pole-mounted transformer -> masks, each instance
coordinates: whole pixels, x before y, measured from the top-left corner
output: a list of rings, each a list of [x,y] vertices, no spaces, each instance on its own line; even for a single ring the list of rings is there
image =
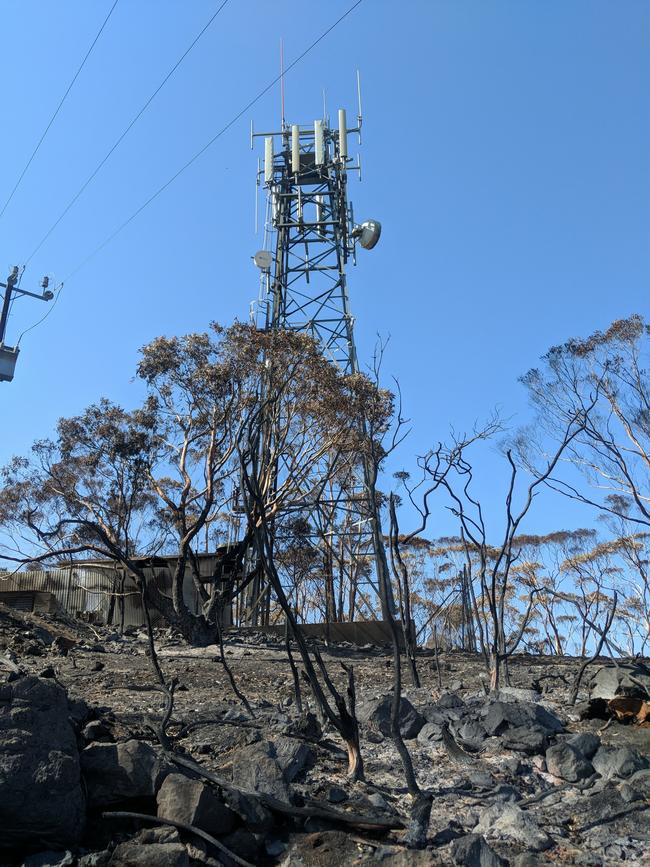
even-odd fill
[[[13,266],[5,284],[0,281],[0,287],[4,289],[2,308],[0,315],[0,382],[11,382],[13,379],[19,351],[19,346],[10,346],[5,344],[5,339],[9,316],[13,301],[17,298],[26,296],[43,301],[51,301],[54,296],[52,291],[48,289],[49,283],[49,277],[44,277],[41,284],[42,292],[37,294],[20,288],[20,270],[18,266]]]

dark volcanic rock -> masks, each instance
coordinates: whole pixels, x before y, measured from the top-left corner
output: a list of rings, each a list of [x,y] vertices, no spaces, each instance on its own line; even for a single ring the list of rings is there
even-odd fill
[[[265,832],[274,826],[274,818],[272,812],[262,804],[258,798],[232,790],[224,793],[224,797],[228,806],[242,818],[251,831],[260,832]]]
[[[522,727],[536,728],[548,735],[556,734],[564,730],[564,726],[560,720],[542,705],[526,703],[516,701],[508,702],[496,701],[489,704],[484,721],[485,728],[489,735],[500,735],[508,729]]]
[[[479,749],[487,736],[486,730],[482,723],[476,720],[469,719],[452,727],[452,732],[462,743],[462,744],[474,749]]]
[[[600,699],[609,700],[617,696],[629,696],[647,699],[650,695],[650,668],[645,664],[639,662],[631,664],[621,664],[617,666],[605,666],[595,671],[590,684],[590,699]]]
[[[289,791],[280,766],[272,755],[261,750],[249,747],[239,751],[233,762],[232,774],[233,782],[237,786],[250,791],[263,792],[284,801],[289,801]]]
[[[536,703],[540,701],[542,696],[537,690],[523,688],[507,687],[502,687],[494,692],[493,697],[498,700],[508,702],[519,701],[527,703]]]
[[[495,804],[483,810],[480,815],[480,819],[475,829],[477,833],[486,833],[490,836],[517,842],[534,851],[542,851],[551,847],[553,842],[546,832],[539,828],[532,816],[511,802]]]
[[[633,749],[626,747],[617,748],[601,746],[593,757],[593,766],[600,775],[607,779],[614,777],[625,778],[647,767],[649,762]]]
[[[448,711],[437,707],[437,705],[430,705],[422,709],[422,714],[427,724],[428,723],[434,723],[438,725],[442,725],[447,724],[449,720]],[[456,719],[460,719],[462,715],[456,713],[453,718]]]
[[[427,722],[421,729],[417,736],[418,743],[425,745],[431,743],[441,742],[444,722],[440,724],[432,722]]]
[[[575,734],[567,738],[566,742],[581,753],[588,759],[592,758],[600,746],[600,737],[594,733],[588,732]]]
[[[87,724],[82,731],[82,736],[88,743],[97,742],[112,742],[113,740],[109,729],[101,720],[94,720]]]
[[[288,783],[293,781],[300,772],[313,758],[313,751],[306,743],[286,738],[279,737],[273,741],[263,740],[238,750],[234,757],[232,774],[233,782],[244,790],[264,792],[282,800],[289,801]]]
[[[87,788],[89,806],[94,807],[110,806],[131,799],[155,796],[157,789],[169,770],[152,747],[136,739],[116,744],[93,744],[81,752],[81,768]]]
[[[508,864],[494,852],[481,835],[477,834],[469,834],[458,839],[452,844],[451,853],[454,864],[466,867],[504,867]]]
[[[465,707],[465,703],[461,697],[452,692],[453,693],[443,693],[436,702],[436,707],[444,709],[459,708]]]
[[[628,781],[629,785],[633,786],[640,794],[644,798],[650,799],[650,769],[643,769],[632,774]]]
[[[274,757],[281,768],[287,782],[293,782],[303,769],[309,765],[313,764],[315,754],[312,748],[305,743],[291,738],[280,737],[273,739],[272,743],[274,751]]]
[[[370,699],[361,703],[357,710],[357,715],[360,722],[374,726],[384,735],[390,736],[391,696],[387,695],[376,699]],[[401,735],[405,739],[412,739],[417,737],[425,722],[424,718],[405,697],[401,697],[399,718]]]
[[[17,847],[62,849],[77,842],[83,830],[85,807],[81,785],[79,759],[75,735],[68,717],[69,708],[65,691],[53,681],[32,677],[23,677],[0,687],[0,849]]]
[[[214,836],[227,833],[235,826],[235,815],[217,796],[209,786],[198,780],[189,779],[180,774],[170,774],[165,779],[157,794],[157,813],[159,817],[195,826]]]
[[[575,782],[590,777],[594,772],[594,767],[588,759],[573,746],[566,741],[550,747],[546,752],[546,761],[548,772],[568,782]]]
[[[168,843],[143,845],[137,841],[131,841],[118,845],[115,849],[109,863],[110,867],[189,867],[189,859],[187,851],[183,845],[178,843]]]
[[[346,791],[340,787],[336,786],[333,786],[329,788],[327,795],[327,800],[331,803],[336,804],[341,803],[348,800],[348,795]]]
[[[531,755],[540,754],[544,753],[548,739],[548,735],[544,730],[534,726],[529,727],[525,726],[518,726],[513,728],[507,729],[501,738],[502,745],[507,749]]]
[[[260,845],[255,835],[245,828],[239,828],[231,833],[223,837],[222,841],[225,846],[243,859],[255,864],[259,854]],[[211,848],[211,852],[215,851]]]

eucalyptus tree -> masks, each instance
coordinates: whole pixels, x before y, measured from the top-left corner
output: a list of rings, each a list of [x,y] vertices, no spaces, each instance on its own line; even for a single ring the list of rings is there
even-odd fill
[[[647,531],[650,526],[650,375],[647,367],[650,344],[650,326],[638,315],[613,322],[604,332],[598,331],[584,339],[576,338],[551,348],[544,356],[540,367],[530,370],[522,379],[537,413],[535,429],[550,435],[558,443],[562,442],[567,424],[579,414],[583,419],[582,429],[563,450],[563,460],[544,480],[545,484],[568,497],[596,507],[605,514],[626,522],[629,532]],[[545,451],[529,429],[519,440],[519,450],[531,472],[540,475],[538,460]],[[561,472],[567,461],[578,473]]]
[[[450,449],[447,463],[434,463],[430,475],[448,493],[450,510],[457,518],[468,565],[472,570],[478,588],[484,632],[481,642],[486,651],[491,688],[499,689],[504,664],[520,644],[533,612],[535,596],[540,588],[532,587],[524,611],[515,632],[508,634],[507,625],[508,604],[513,594],[513,568],[522,554],[517,541],[524,521],[530,511],[541,485],[551,477],[566,450],[585,427],[585,412],[580,409],[565,417],[559,440],[545,457],[533,481],[521,483],[521,468],[516,461],[513,449],[507,448],[504,455],[507,471],[501,526],[497,531],[489,530],[484,505],[475,491],[475,470],[468,456],[468,445],[461,443]]]
[[[160,338],[143,348],[138,374],[148,388],[142,407],[129,412],[104,399],[73,418],[59,420],[54,438],[36,441],[28,458],[17,458],[3,470],[3,489],[0,498],[2,526],[20,543],[3,552],[5,559],[46,561],[89,554],[118,563],[138,580],[144,601],[155,608],[192,643],[203,644],[215,642],[214,600],[218,588],[209,596],[199,578],[196,556],[200,532],[217,519],[226,481],[232,473],[241,395],[233,374],[233,360],[227,350],[229,334],[216,328],[211,335],[192,335],[182,338]],[[170,597],[147,579],[142,561],[160,554],[173,554]],[[186,572],[193,574],[197,589],[206,604],[204,611],[196,616],[188,607],[184,592]]]
[[[253,533],[254,549],[262,565],[264,579],[284,614],[291,635],[297,644],[306,679],[323,716],[341,735],[348,748],[348,772],[352,778],[361,778],[363,769],[356,716],[353,671],[348,669],[347,701],[335,685],[319,655],[312,656],[301,631],[282,576],[283,556],[279,556],[275,540],[276,526],[291,516],[317,514],[325,492],[334,484],[340,487],[352,485],[360,470],[367,438],[361,419],[370,404],[376,418],[389,418],[392,410],[391,395],[378,390],[367,378],[358,374],[346,376],[324,358],[318,344],[306,334],[288,331],[255,332],[247,342],[251,391],[255,385],[258,399],[250,402],[238,439],[238,450],[244,508]]]

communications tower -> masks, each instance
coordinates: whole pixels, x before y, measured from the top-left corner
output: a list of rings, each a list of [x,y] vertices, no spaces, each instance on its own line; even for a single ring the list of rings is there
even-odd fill
[[[354,319],[350,309],[346,270],[350,262],[356,263],[357,244],[371,250],[380,238],[381,224],[374,220],[355,224],[352,206],[348,199],[347,184],[349,172],[361,172],[360,160],[355,163],[348,153],[349,136],[356,134],[361,138],[362,117],[360,99],[356,126],[348,129],[346,109],[338,109],[335,126],[326,116],[307,125],[282,123],[279,132],[251,132],[251,147],[255,138],[264,138],[263,165],[258,159],[257,184],[266,188],[264,247],[253,258],[261,273],[259,299],[251,305],[251,317],[258,328],[266,330],[286,329],[310,333],[321,345],[324,356],[348,375],[359,371],[354,335]],[[312,534],[323,553],[325,582],[347,570],[350,582],[369,583],[369,564],[375,559],[372,538],[371,515],[364,477],[363,466],[322,497],[306,517]],[[354,570],[363,570],[364,581]],[[252,620],[259,622],[256,611]]]
[[[357,242],[367,249],[375,247],[382,228],[377,221],[368,221],[359,226],[354,223],[352,206],[347,197],[347,178],[350,171],[360,172],[360,163],[353,165],[348,153],[348,135],[361,132],[362,117],[359,109],[357,125],[348,130],[345,109],[339,109],[336,129],[325,118],[307,126],[283,123],[280,132],[252,133],[251,138],[264,137],[264,165],[258,168],[257,184],[262,182],[267,191],[263,249],[253,257],[261,272],[261,290],[254,314],[258,327],[269,329],[281,328],[308,332],[322,344],[324,354],[346,373],[358,372],[354,333],[354,320],[350,310],[346,273],[347,263],[355,260]]]

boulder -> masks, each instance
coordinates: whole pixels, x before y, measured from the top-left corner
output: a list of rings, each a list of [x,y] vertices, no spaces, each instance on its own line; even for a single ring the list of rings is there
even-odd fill
[[[170,769],[151,746],[138,740],[134,739],[116,744],[94,743],[81,752],[81,767],[87,790],[89,807],[106,807],[137,798],[154,797],[158,788]]]
[[[533,853],[525,852],[518,855],[512,860],[510,862],[510,867],[543,867],[552,863],[544,858]]]
[[[243,859],[253,864],[257,863],[260,847],[260,843],[254,834],[246,828],[239,828],[222,838],[223,844],[231,851]]]
[[[157,813],[159,817],[195,826],[214,836],[227,833],[235,826],[235,815],[217,796],[213,789],[201,781],[187,778],[180,774],[170,774],[164,780],[157,794]]]
[[[77,863],[77,867],[108,867],[112,853],[108,850],[103,850],[89,853],[78,858]]]
[[[613,777],[626,778],[639,771],[648,767],[648,762],[636,751],[628,747],[619,748],[600,746],[593,758],[593,766],[600,775],[606,779]]]
[[[422,715],[426,723],[434,723],[440,726],[447,724],[450,718],[447,710],[441,709],[434,705],[430,705],[422,708]],[[453,717],[455,719],[460,719],[462,715],[458,714]]]
[[[140,841],[130,841],[118,845],[115,849],[109,863],[110,867],[189,867],[189,859],[186,848],[181,843],[164,843],[143,845]]]
[[[453,863],[465,867],[506,867],[507,863],[495,853],[480,834],[469,834],[459,838],[453,842],[451,849],[451,855]]]
[[[590,683],[590,699],[598,699],[609,700],[618,696],[628,696],[646,699],[650,696],[650,667],[640,662],[614,666],[604,666],[595,671]]]
[[[331,786],[328,790],[327,799],[330,803],[337,804],[341,803],[348,800],[348,795],[346,791],[342,788],[338,786]]]
[[[553,840],[540,828],[532,817],[512,802],[496,803],[481,812],[479,822],[475,828],[476,832],[499,838],[513,841],[521,844],[534,851],[542,851],[553,846]]]
[[[18,848],[62,850],[77,843],[83,831],[85,818],[85,801],[81,787],[80,764],[75,734],[68,716],[69,708],[65,691],[53,681],[34,677],[22,677],[0,686],[0,831],[0,849]]]
[[[577,782],[593,775],[594,767],[586,757],[567,741],[551,746],[546,752],[546,761],[548,772],[568,782]]]
[[[476,720],[468,719],[451,727],[452,733],[463,745],[468,746],[470,749],[479,750],[487,736],[486,730],[482,723]]]
[[[272,744],[274,757],[282,770],[286,782],[293,782],[303,769],[313,764],[315,760],[315,754],[312,748],[305,742],[287,737],[278,737],[273,739]]]
[[[498,701],[489,703],[485,716],[484,723],[488,735],[500,735],[508,729],[523,727],[534,728],[549,736],[563,731],[564,727],[562,722],[546,708],[539,704],[511,701],[507,702]]]
[[[316,743],[322,738],[322,728],[316,716],[311,712],[307,712],[295,719],[288,722],[281,730],[282,734],[297,736]]]
[[[260,802],[258,798],[234,790],[224,791],[224,798],[227,806],[241,817],[249,829],[257,833],[262,833],[266,832],[274,826],[274,817],[272,812]]]
[[[421,729],[417,736],[417,740],[419,744],[425,745],[442,741],[442,734],[444,723],[439,724],[434,722],[427,722]]]
[[[638,791],[642,797],[650,800],[650,769],[644,769],[635,772],[629,778],[628,783]]]
[[[233,783],[238,787],[245,790],[265,793],[284,801],[289,801],[290,797],[286,779],[281,766],[277,760],[275,747],[272,742],[264,740],[238,750],[234,756],[232,770]]]
[[[386,695],[376,699],[369,699],[361,703],[357,710],[357,717],[361,723],[373,726],[386,736],[390,736],[391,696]],[[399,712],[400,733],[404,739],[415,739],[425,723],[425,719],[406,698],[401,696]]]
[[[501,744],[504,748],[518,752],[522,752],[528,755],[536,755],[543,754],[547,745],[548,739],[548,732],[534,725],[532,726],[519,726],[507,729],[501,737]]]
[[[536,703],[540,701],[542,697],[538,691],[532,689],[511,687],[506,686],[494,691],[492,697],[498,700],[508,702],[517,701],[531,703]]]
[[[87,743],[98,742],[113,742],[113,738],[109,729],[101,720],[94,720],[87,724],[82,731],[82,736]]]
[[[588,759],[592,758],[600,746],[600,737],[594,733],[588,732],[576,734],[569,736],[566,742]]]
[[[460,708],[465,707],[465,703],[461,697],[451,691],[447,693],[443,693],[435,703],[436,707],[443,709]]]

